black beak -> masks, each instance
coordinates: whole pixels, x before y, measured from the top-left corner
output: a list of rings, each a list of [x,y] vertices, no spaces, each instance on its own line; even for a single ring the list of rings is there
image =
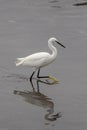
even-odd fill
[[[61,42],[56,41],[58,44],[65,48],[67,48],[65,46],[60,43]]]

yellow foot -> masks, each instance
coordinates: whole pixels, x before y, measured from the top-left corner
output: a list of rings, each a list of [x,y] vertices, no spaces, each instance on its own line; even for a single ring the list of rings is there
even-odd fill
[[[49,76],[49,80],[50,78],[53,82],[54,83],[58,83],[59,82],[55,77]]]

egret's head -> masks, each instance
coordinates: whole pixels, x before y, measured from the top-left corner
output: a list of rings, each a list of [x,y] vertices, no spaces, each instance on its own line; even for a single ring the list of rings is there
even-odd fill
[[[65,48],[65,46],[60,43],[55,37],[53,37],[49,39],[48,42],[51,43],[56,43],[60,45]]]
[[[52,43],[56,43],[54,42],[59,41],[54,37],[53,37],[49,39],[48,42]]]

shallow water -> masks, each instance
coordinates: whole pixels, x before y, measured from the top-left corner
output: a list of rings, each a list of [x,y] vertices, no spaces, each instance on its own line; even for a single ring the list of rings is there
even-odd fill
[[[77,2],[81,1],[69,0],[43,0],[45,1],[37,0],[0,0],[0,130],[36,130],[40,129],[45,130],[51,129],[60,130],[87,130],[87,42],[86,44],[87,38],[87,6],[72,6]],[[58,46],[58,55],[56,61],[52,64],[46,67],[41,70],[41,75],[50,75],[54,76],[59,79],[59,84],[54,84],[50,85],[45,83],[39,82],[37,84],[37,80],[33,80],[33,86],[29,81],[29,77],[32,72],[31,68],[25,67],[16,67],[14,62],[17,57],[21,57],[26,56],[35,52],[42,51],[49,51],[49,48],[47,46],[47,40],[53,36],[54,36],[67,47],[64,49]]]

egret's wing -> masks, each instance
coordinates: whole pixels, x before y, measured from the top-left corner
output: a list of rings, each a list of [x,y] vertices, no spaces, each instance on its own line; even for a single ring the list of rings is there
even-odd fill
[[[27,59],[32,60],[36,60],[49,57],[51,55],[48,53],[44,52],[41,52],[37,53],[30,55],[26,57],[25,56],[25,60],[29,60]]]
[[[41,53],[36,53],[31,55],[27,57],[25,57],[23,64],[24,65],[28,65],[36,67],[44,65],[50,55],[48,54],[50,53],[39,52]]]

